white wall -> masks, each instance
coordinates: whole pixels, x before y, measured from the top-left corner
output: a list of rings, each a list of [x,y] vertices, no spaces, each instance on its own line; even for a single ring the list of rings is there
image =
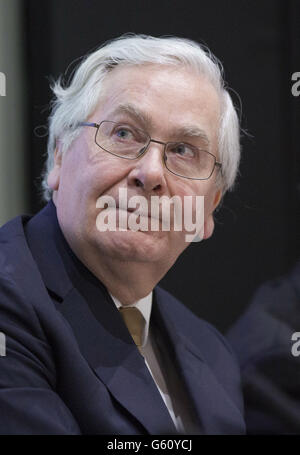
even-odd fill
[[[28,212],[28,199],[25,184],[29,168],[25,155],[26,149],[26,130],[24,104],[26,85],[24,81],[24,65],[23,54],[25,50],[25,37],[22,27],[22,0],[0,0],[0,72],[4,74],[0,78],[1,88],[0,95],[4,95],[3,84],[5,74],[5,96],[0,96],[0,226],[15,215]]]

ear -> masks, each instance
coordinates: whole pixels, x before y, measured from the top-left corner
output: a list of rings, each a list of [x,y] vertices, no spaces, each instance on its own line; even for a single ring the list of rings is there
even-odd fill
[[[213,204],[213,212],[216,209],[220,202],[222,197],[222,190],[220,189],[219,188],[216,192]]]
[[[57,146],[54,152],[54,165],[52,169],[48,175],[47,181],[48,185],[53,191],[57,191],[59,187],[60,175],[62,158],[62,154],[59,147]]]
[[[203,239],[207,239],[210,238],[213,233],[214,229],[214,224],[213,213],[216,208],[220,202],[221,200],[222,194],[222,190],[220,189],[216,192],[213,204],[212,211],[208,216],[204,223],[204,232]]]

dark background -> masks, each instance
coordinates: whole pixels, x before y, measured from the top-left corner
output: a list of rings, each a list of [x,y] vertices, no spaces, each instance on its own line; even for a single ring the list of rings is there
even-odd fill
[[[242,158],[239,178],[234,192],[226,195],[222,208],[216,213],[216,230],[211,240],[192,244],[182,255],[160,284],[165,287],[197,314],[211,322],[224,332],[244,310],[257,287],[266,280],[286,272],[299,257],[299,192],[300,175],[299,168],[299,151],[300,99],[291,95],[291,74],[300,70],[300,0],[241,0],[155,1],[37,0],[24,0],[24,42],[27,48],[26,69],[28,76],[28,116],[29,120],[28,149],[30,172],[28,183],[31,199],[31,212],[35,213],[43,204],[39,192],[39,179],[46,150],[47,137],[39,137],[43,131],[40,127],[34,135],[36,126],[47,124],[48,106],[51,97],[49,77],[56,78],[65,71],[71,62],[108,40],[127,32],[143,33],[156,36],[173,35],[189,38],[206,44],[224,64],[226,81],[242,99],[242,127],[249,133],[242,135]],[[239,103],[237,95],[233,93],[235,104]]]

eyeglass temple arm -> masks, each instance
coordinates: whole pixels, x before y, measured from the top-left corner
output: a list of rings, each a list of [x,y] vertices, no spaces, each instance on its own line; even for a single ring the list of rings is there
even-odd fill
[[[98,128],[100,125],[96,123],[86,122],[80,122],[79,121],[78,126],[88,126]]]
[[[218,166],[218,168],[222,176],[225,174],[223,174],[223,170],[222,163],[217,161],[215,162],[215,166]]]

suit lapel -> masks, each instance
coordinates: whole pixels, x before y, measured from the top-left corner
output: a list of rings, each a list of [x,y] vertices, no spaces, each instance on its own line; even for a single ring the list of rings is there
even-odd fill
[[[179,333],[176,324],[172,319],[173,312],[165,305],[165,297],[162,296],[161,289],[155,288],[155,297],[152,314],[160,328],[160,331],[165,334],[165,342],[169,344],[172,348],[171,356],[173,355],[172,361],[180,376],[190,404],[189,407],[195,418],[195,425],[192,431],[194,432],[208,434],[219,434],[228,432],[243,431],[241,427],[242,417],[240,411],[216,377],[213,371],[206,361],[204,356],[201,351],[201,347],[195,345],[185,336]]]
[[[54,219],[55,209],[51,203],[30,221],[26,227],[26,236],[30,249],[49,292],[56,300],[57,309],[63,314],[72,328],[81,352],[95,373],[106,386],[117,401],[151,434],[176,434],[176,430],[168,411],[153,380],[116,307],[105,287],[91,274],[81,269],[79,273],[76,263],[76,258],[70,256],[70,252]],[[72,285],[76,281],[76,288]]]
[[[242,415],[227,393],[217,379],[209,365],[202,359],[198,355],[194,348],[189,348],[187,344],[181,343],[176,346],[176,356],[180,364],[183,377],[188,391],[195,408],[200,429],[205,434],[229,434],[241,431],[240,423],[242,419]]]
[[[141,355],[135,345],[120,315],[113,302],[108,302],[107,299],[99,298],[94,307],[89,305],[79,292],[74,287],[58,307],[60,311],[68,321],[72,328],[82,353],[95,373],[108,388],[115,399],[135,417],[145,428],[150,434],[157,434],[161,433],[172,434],[176,432],[174,425]]]

